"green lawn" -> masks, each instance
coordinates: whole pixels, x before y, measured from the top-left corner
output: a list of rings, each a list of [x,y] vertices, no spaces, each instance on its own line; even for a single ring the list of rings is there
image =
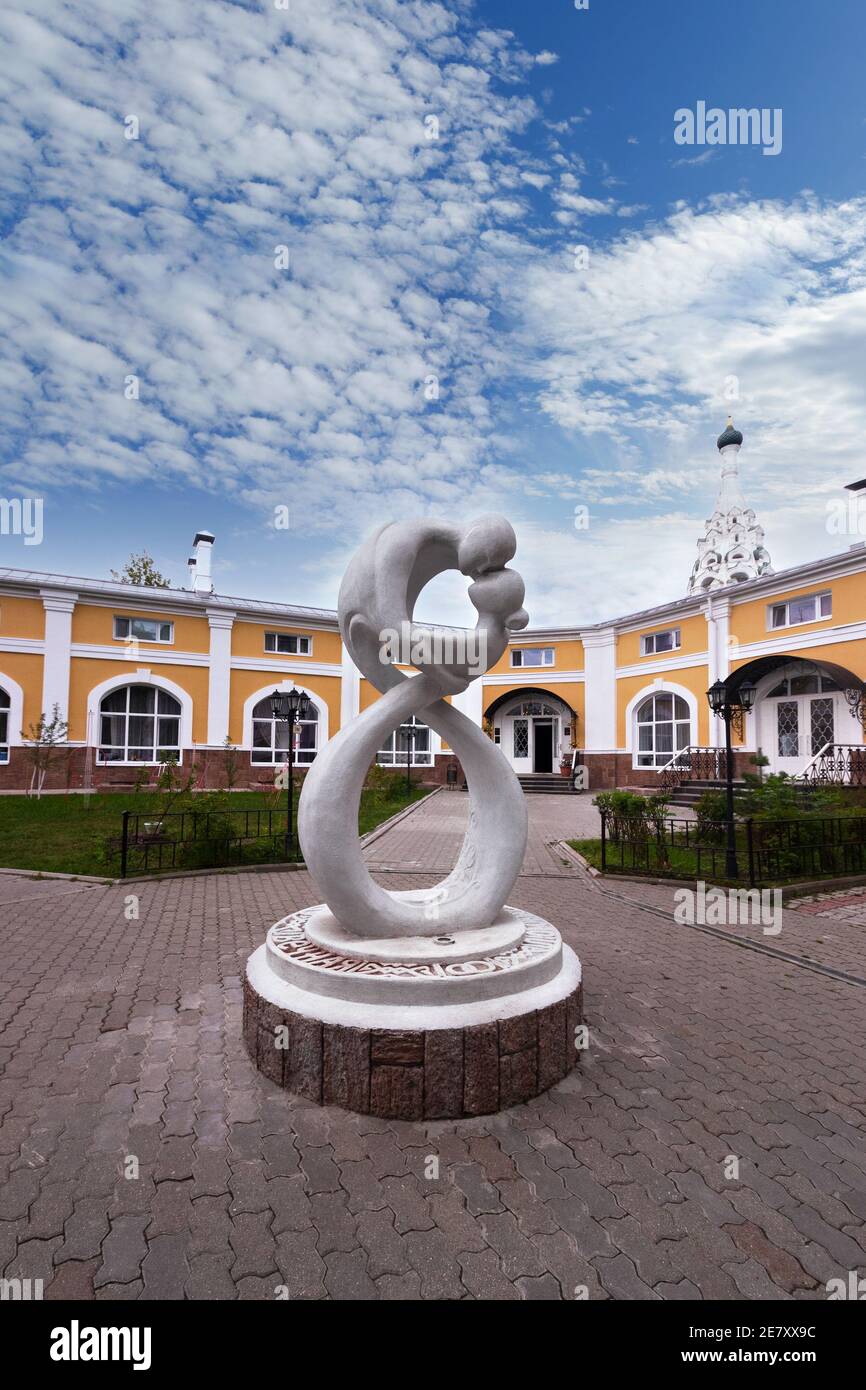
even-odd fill
[[[113,877],[119,873],[119,860],[106,852],[107,842],[120,837],[123,811],[129,810],[139,814],[153,812],[155,820],[161,807],[165,809],[165,798],[155,793],[95,793],[91,795],[47,795],[38,800],[16,795],[0,796],[0,867]],[[410,804],[402,780],[398,795],[390,796],[379,791],[363,791],[359,819],[359,832],[363,835]],[[233,792],[227,802],[232,811],[285,809],[285,795],[259,792]],[[210,802],[208,797],[196,794],[187,799],[183,809],[204,810]],[[427,794],[429,789],[413,787],[411,801],[417,801]]]
[[[665,870],[655,867],[655,860],[651,860],[652,867],[649,871],[649,876],[657,877],[669,876],[691,878],[696,877],[697,859],[694,850],[672,846],[669,850],[669,867]],[[568,845],[579,853],[594,868],[601,870],[601,839],[575,840],[567,840]],[[632,867],[629,852],[624,856],[624,863],[620,866],[618,848],[608,844],[606,873],[640,874],[647,871]],[[705,868],[707,872],[711,860],[708,854],[705,860]],[[717,858],[721,862],[721,852]]]

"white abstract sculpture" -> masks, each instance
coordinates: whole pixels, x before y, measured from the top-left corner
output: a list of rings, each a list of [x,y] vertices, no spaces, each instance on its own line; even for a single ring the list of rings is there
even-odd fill
[[[244,1005],[244,1035],[259,1068],[280,1085],[315,1100],[386,1117],[429,1119],[481,1114],[533,1097],[562,1078],[574,1063],[575,1032],[581,1017],[581,964],[552,924],[523,909],[506,906],[526,851],[527,821],[525,795],[499,748],[444,697],[460,693],[503,655],[511,632],[526,626],[523,581],[508,565],[517,543],[506,519],[488,515],[463,528],[426,520],[387,524],[358,550],[345,575],[338,602],[342,638],[357,667],[381,693],[381,699],[342,729],[319,753],[305,781],[299,807],[299,831],[305,862],[325,901],[280,919],[248,961]],[[369,766],[390,734],[414,714],[440,734],[462,762],[470,792],[468,829],[455,868],[432,888],[391,893],[374,882],[364,863],[358,835],[358,805]],[[469,596],[479,615],[474,632],[416,623],[412,612],[420,591],[434,576],[453,567],[470,578]]]
[[[484,669],[496,662],[507,648],[508,634],[527,625],[522,577],[505,567],[516,551],[515,534],[506,519],[488,515],[463,528],[422,521],[387,524],[361,547],[349,566],[339,594],[338,609],[342,638],[358,669],[384,696],[328,742],[306,778],[299,808],[299,833],[305,860],[327,904],[342,927],[364,937],[439,935],[485,927],[494,921],[512,889],[524,855],[527,831],[526,800],[512,769],[480,729],[441,697],[463,691],[473,677],[466,660],[449,664],[423,658],[447,650],[484,652]],[[360,796],[369,766],[391,732],[414,714],[435,730],[460,758],[471,793],[469,827],[455,868],[438,886],[416,891],[389,893],[374,883],[363,861],[357,831]],[[479,615],[474,637],[413,622],[413,609],[419,593],[432,578],[451,568],[473,578],[468,595]],[[421,674],[411,677],[398,670],[388,650],[388,633],[401,633],[402,645],[415,654]]]

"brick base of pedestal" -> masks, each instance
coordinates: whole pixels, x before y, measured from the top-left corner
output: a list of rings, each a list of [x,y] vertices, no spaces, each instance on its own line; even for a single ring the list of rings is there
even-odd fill
[[[515,1017],[463,1028],[422,1030],[366,1029],[320,1022],[267,1002],[245,979],[243,1027],[246,1045],[259,1070],[276,1084],[320,1104],[333,1105],[376,1117],[412,1120],[454,1119],[491,1113],[531,1099],[561,1080],[577,1061],[576,1030],[582,1019],[582,987],[553,1005]]]

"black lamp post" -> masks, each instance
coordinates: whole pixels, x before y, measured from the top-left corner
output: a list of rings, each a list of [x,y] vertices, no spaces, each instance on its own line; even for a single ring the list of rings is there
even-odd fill
[[[412,755],[416,730],[415,725],[410,721],[403,726],[405,732],[406,738],[407,776],[407,799],[411,799],[411,777]]]
[[[270,707],[274,720],[285,720],[288,725],[288,746],[287,753],[288,769],[287,792],[287,823],[285,843],[286,858],[290,857],[294,839],[293,826],[293,776],[294,754],[294,732],[295,722],[309,718],[310,701],[304,692],[298,690],[293,686],[289,692],[274,690],[270,698]]]
[[[757,688],[749,681],[743,682],[734,694],[729,692],[725,683],[718,679],[706,693],[712,712],[722,718],[725,725],[726,807],[727,811],[726,864],[726,878],[735,880],[738,876],[735,836],[733,778],[733,766],[731,736],[732,721],[741,722],[744,713],[753,707]]]

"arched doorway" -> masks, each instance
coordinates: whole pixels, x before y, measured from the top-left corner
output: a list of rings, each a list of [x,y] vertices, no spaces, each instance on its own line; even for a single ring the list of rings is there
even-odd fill
[[[560,698],[540,688],[528,688],[522,691],[512,691],[493,702],[487,711],[486,718],[490,721],[494,740],[517,773],[553,773],[558,771],[562,755],[570,751],[576,716],[570,706]]]
[[[854,711],[856,692],[863,693],[864,681],[846,668],[830,662],[812,661],[801,658],[770,657],[758,659],[738,669],[726,680],[726,686],[735,693],[737,685],[751,679],[758,688],[747,745],[760,750],[769,760],[769,771],[800,776],[813,758],[829,745],[862,745],[863,729]]]

